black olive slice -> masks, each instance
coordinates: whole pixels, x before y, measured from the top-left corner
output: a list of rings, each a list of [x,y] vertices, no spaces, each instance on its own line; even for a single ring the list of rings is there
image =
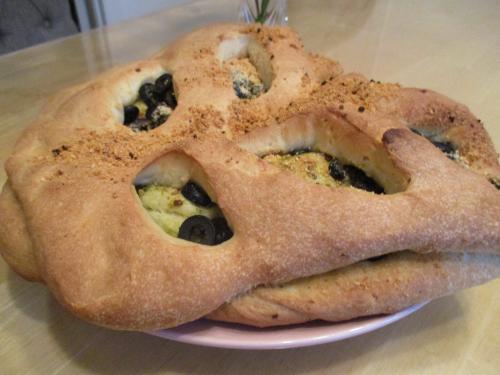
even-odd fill
[[[456,160],[458,156],[456,150],[457,152],[457,150],[456,146],[451,143],[452,142],[442,141],[438,141],[434,140],[432,136],[424,134],[423,132],[418,129],[414,128],[410,128],[411,131],[429,140],[433,145],[441,150],[448,158],[452,160]]]
[[[156,87],[158,92],[163,95],[168,92],[172,92],[173,90],[173,78],[171,74],[169,73],[165,73],[156,79],[155,84]]]
[[[148,108],[146,112],[146,118],[149,119],[153,127],[153,128],[157,127],[166,121],[171,111],[165,103],[161,102],[157,106],[153,106],[149,107]]]
[[[307,148],[301,148],[295,149],[290,151],[289,154],[293,156],[302,154],[306,153],[311,152],[311,148],[305,147]]]
[[[373,257],[366,259],[367,261],[374,262],[379,261],[388,257],[388,254],[384,254],[382,255],[381,255]]]
[[[128,105],[124,107],[124,120],[123,122],[126,126],[136,120],[139,114],[139,108],[134,105]]]
[[[137,118],[136,120],[128,125],[130,129],[134,131],[135,132],[146,131],[152,129],[152,128],[151,124],[149,120],[144,118]]]
[[[329,165],[329,172],[332,178],[336,179],[334,180],[342,181],[346,178],[346,174],[342,165],[338,159],[332,158],[331,159]]]
[[[195,215],[186,219],[180,227],[178,237],[185,240],[206,245],[213,245],[215,242],[215,227],[211,220],[204,216],[199,215]]]
[[[212,201],[207,193],[197,184],[195,182],[189,181],[181,190],[182,195],[187,199],[193,203],[200,206],[205,207],[212,205]]]
[[[212,223],[214,224],[215,230],[215,244],[219,244],[230,239],[233,235],[233,233],[228,224],[225,218],[221,217],[220,217],[212,219]]]
[[[233,86],[235,90],[236,96],[241,99],[249,99],[250,97],[250,93],[249,95],[246,91],[245,93],[240,86],[233,84]]]
[[[494,187],[495,185],[496,189],[500,190],[500,179],[490,178],[489,177],[489,181]]]
[[[155,85],[151,83],[145,83],[140,87],[139,92],[139,96],[149,108],[150,107],[156,106],[159,100],[158,97],[158,93],[157,89]]]
[[[349,179],[350,184],[354,187],[378,194],[384,193],[384,189],[373,179],[366,175],[364,171],[352,165],[345,165],[344,169]]]
[[[155,106],[149,106],[146,111],[145,117],[149,120],[152,120],[153,114],[155,111],[157,107]]]
[[[446,156],[452,160],[456,160],[457,156],[456,153],[456,149],[453,144],[449,142],[445,142],[433,141],[431,140],[432,143],[443,152]]]
[[[134,187],[137,193],[140,192],[138,191],[144,189],[149,185],[141,184],[135,184]]]
[[[174,93],[172,92],[167,92],[165,95],[165,99],[164,99],[166,103],[172,110],[176,108],[177,104],[177,100]]]
[[[422,132],[419,130],[415,128],[410,128],[411,131],[416,134],[422,136],[424,136]]]

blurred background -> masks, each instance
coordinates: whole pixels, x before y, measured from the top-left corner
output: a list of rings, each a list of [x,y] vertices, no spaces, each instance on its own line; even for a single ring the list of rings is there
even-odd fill
[[[48,41],[67,36],[101,26],[110,25],[133,18],[139,17],[174,6],[192,2],[192,0],[144,0],[140,1],[134,0],[0,0],[0,55]]]

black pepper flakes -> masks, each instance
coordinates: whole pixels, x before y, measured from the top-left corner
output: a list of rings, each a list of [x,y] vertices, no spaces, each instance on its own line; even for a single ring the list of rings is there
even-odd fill
[[[365,111],[365,107],[363,106],[359,106],[358,108],[358,112],[363,113]]]
[[[448,118],[451,123],[453,123],[455,119],[455,117],[453,116],[449,116]]]

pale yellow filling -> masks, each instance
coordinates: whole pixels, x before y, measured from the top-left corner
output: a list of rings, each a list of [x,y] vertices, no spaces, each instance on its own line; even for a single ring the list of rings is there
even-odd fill
[[[212,218],[222,216],[220,211],[217,206],[209,207],[201,207],[194,204],[185,198],[181,193],[179,189],[167,186],[157,185],[149,185],[138,190],[139,197],[144,207],[153,220],[167,233],[173,236],[177,237],[181,224],[189,217],[196,215],[200,215]]]
[[[177,188],[166,186],[152,184],[144,187],[138,190],[139,197],[144,207],[153,220],[167,233],[173,236],[177,237],[181,224],[189,217],[196,215],[200,215],[212,218],[223,216],[217,206],[207,207],[201,207],[196,205],[185,198]],[[316,152],[309,152],[297,155],[282,154],[272,154],[264,156],[263,159],[272,164],[290,171],[298,176],[315,183],[330,187],[340,186],[341,183],[332,178],[329,173],[329,163],[325,158],[323,154]]]
[[[308,152],[296,155],[284,154],[270,154],[263,157],[263,159],[272,164],[290,171],[296,175],[314,183],[330,187],[336,187],[341,185],[341,182],[334,179],[330,176],[329,169],[329,163],[323,154],[316,152]]]

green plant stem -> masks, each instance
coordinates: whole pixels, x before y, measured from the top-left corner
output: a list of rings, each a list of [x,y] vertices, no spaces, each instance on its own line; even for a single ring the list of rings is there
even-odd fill
[[[255,22],[259,23],[264,24],[268,15],[267,13],[267,9],[269,4],[269,0],[262,0],[262,3],[260,9],[259,8],[258,4],[259,4],[258,0],[255,0],[256,4],[257,12],[257,17],[255,18]]]

